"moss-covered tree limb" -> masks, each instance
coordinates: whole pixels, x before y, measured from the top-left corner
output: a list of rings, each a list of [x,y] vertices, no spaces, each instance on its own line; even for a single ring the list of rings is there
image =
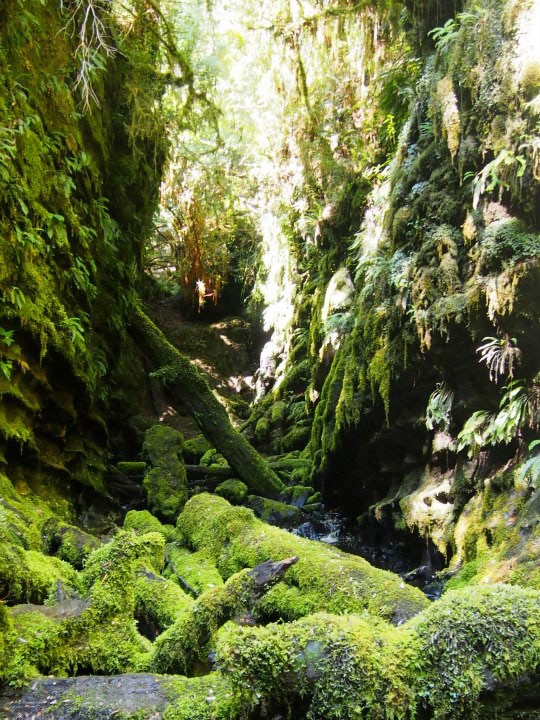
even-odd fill
[[[538,681],[540,670],[540,592],[501,585],[490,587],[475,587],[449,593],[403,626],[395,628],[382,621],[356,615],[340,616],[321,614],[309,616],[293,623],[254,628],[230,627],[220,635],[217,652],[217,663],[231,679],[238,693],[259,699],[277,712],[286,706],[302,704],[302,716],[310,720],[381,719],[405,720],[416,716],[437,719],[491,718],[496,701],[497,717],[510,719],[512,705],[527,698],[535,708],[540,697]]]
[[[189,500],[176,523],[190,546],[204,551],[214,560],[222,576],[227,577],[245,567],[252,567],[269,559],[299,556],[299,562],[290,569],[283,582],[271,589],[258,604],[257,611],[267,618],[295,619],[314,612],[327,611],[337,613],[361,613],[367,610],[374,615],[385,618],[396,624],[408,619],[429,605],[427,598],[416,588],[407,585],[395,574],[375,568],[362,558],[350,555],[326,545],[299,537],[256,519],[252,511],[242,507],[234,507],[220,496],[200,493]]]
[[[269,497],[278,496],[284,489],[283,483],[265,461],[232,425],[226,411],[216,398],[204,377],[192,363],[175,349],[151,320],[139,309],[134,309],[130,325],[132,334],[143,350],[160,368],[156,375],[191,414],[205,436],[227,460],[240,478],[257,494]]]
[[[249,614],[258,599],[276,583],[283,578],[288,569],[297,562],[298,558],[289,558],[276,562],[271,560],[265,561],[251,570],[243,570],[232,577],[222,586],[211,589],[202,595],[178,617],[177,621],[156,639],[152,656],[146,668],[156,672],[180,672],[190,675],[197,659],[205,661],[205,655],[208,651],[208,644],[212,637],[223,624],[233,618]]]

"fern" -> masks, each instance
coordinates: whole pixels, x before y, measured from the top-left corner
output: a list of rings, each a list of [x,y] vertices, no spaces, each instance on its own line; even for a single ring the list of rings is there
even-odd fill
[[[540,453],[537,453],[528,458],[528,459],[522,466],[518,472],[517,477],[521,482],[526,482],[536,490],[540,485]],[[529,444],[529,451],[532,452],[536,447],[540,446],[540,440],[538,439]]]
[[[498,382],[498,377],[502,375],[508,375],[508,377],[513,378],[514,367],[521,361],[521,351],[517,346],[515,338],[509,338],[506,334],[503,338],[489,337],[483,338],[483,344],[475,351],[481,354],[480,362],[484,362],[488,366],[490,380],[496,383]]]
[[[451,416],[454,397],[454,392],[447,387],[445,383],[438,383],[437,388],[430,396],[426,410],[426,419],[425,423],[428,430],[433,430],[437,428],[441,428],[447,431],[451,424]]]

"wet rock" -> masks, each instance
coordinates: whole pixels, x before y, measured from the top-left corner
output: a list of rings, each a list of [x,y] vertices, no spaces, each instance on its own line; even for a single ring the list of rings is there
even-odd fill
[[[120,716],[124,718],[139,717],[143,713],[158,720],[169,702],[162,686],[163,678],[149,674],[128,674],[111,677],[87,676],[65,679],[44,678],[33,682],[30,686],[10,697],[0,698],[0,715],[7,720],[25,720],[43,718],[50,720],[107,720]]]

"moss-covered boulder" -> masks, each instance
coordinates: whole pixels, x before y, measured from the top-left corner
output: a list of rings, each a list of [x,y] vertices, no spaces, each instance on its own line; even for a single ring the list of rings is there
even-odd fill
[[[160,424],[152,426],[146,433],[143,448],[144,452],[148,455],[152,468],[144,478],[143,486],[151,511],[166,520],[175,520],[187,499],[187,479],[185,467],[182,458],[183,439],[182,434],[172,428]]]
[[[184,441],[184,446],[183,453],[185,460],[189,463],[198,464],[206,452],[212,449],[210,442],[206,439],[204,435],[201,434],[195,437]]]
[[[258,496],[250,495],[245,504],[254,511],[255,515],[265,522],[271,525],[282,526],[287,526],[293,524],[301,518],[301,511],[296,506],[275,500],[271,500]]]
[[[43,525],[42,534],[45,549],[48,553],[52,554],[69,563],[78,570],[82,569],[84,562],[91,552],[99,547],[102,543],[99,539],[77,527],[64,523],[59,520],[52,518]]]
[[[232,478],[225,481],[216,487],[214,493],[224,498],[234,505],[240,505],[246,498],[248,491],[247,486],[242,481]]]
[[[58,558],[48,556],[37,550],[25,550],[21,547],[0,542],[0,596],[12,602],[33,602],[40,603],[45,601],[48,597],[54,593],[59,580],[66,588],[79,589],[79,577],[72,565]]]

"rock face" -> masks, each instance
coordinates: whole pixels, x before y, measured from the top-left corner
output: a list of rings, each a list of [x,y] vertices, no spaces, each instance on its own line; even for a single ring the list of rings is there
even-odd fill
[[[305,483],[324,488],[324,500],[360,517],[374,535],[410,529],[430,539],[445,556],[455,555],[453,571],[468,564],[467,577],[525,582],[537,587],[540,580],[534,558],[538,542],[539,522],[526,520],[532,543],[512,563],[503,560],[510,547],[527,545],[510,527],[506,534],[491,504],[510,517],[539,487],[536,463],[527,446],[539,433],[540,326],[538,322],[540,243],[538,211],[539,181],[536,145],[538,132],[538,61],[529,30],[537,19],[537,3],[487,1],[482,8],[467,2],[454,18],[455,3],[406,3],[416,30],[406,29],[406,42],[419,63],[411,89],[411,102],[400,115],[396,103],[392,107],[393,117],[402,119],[385,166],[365,196],[362,210],[351,217],[352,197],[337,183],[325,187],[326,213],[317,226],[318,242],[314,250],[308,232],[297,231],[290,249],[304,271],[297,279],[297,301],[285,378],[252,413],[253,440],[278,452],[291,431],[307,430],[293,447],[312,462]],[[345,159],[355,152],[353,139],[336,127],[334,161],[353,183],[355,176]],[[386,87],[368,108],[382,123],[376,140],[358,126],[365,148],[384,142]],[[470,544],[463,541],[465,522],[480,513],[499,529],[485,539],[470,525]],[[273,424],[270,398],[284,404],[280,425]],[[314,165],[305,160],[304,168],[308,178]],[[403,94],[407,72],[397,81]],[[355,32],[353,19],[341,32]],[[351,224],[340,225],[345,215]]]

